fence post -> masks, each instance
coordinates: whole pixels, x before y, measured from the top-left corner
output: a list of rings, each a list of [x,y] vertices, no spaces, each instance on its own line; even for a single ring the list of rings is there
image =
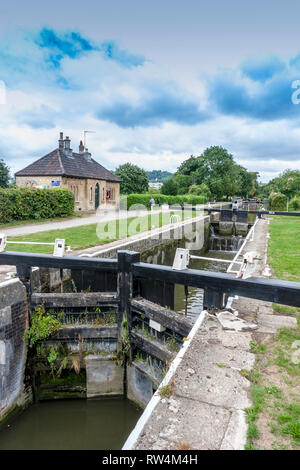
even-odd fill
[[[140,262],[140,253],[131,251],[121,250],[118,253],[118,293],[119,297],[118,320],[118,330],[120,334],[124,315],[125,313],[127,317],[129,331],[130,331],[132,322],[130,306],[130,301],[133,295],[133,279],[131,271],[131,265],[136,262]]]
[[[128,361],[132,361],[132,351],[130,339],[130,334],[132,326],[132,322],[130,301],[134,293],[133,276],[131,270],[131,265],[136,262],[140,262],[140,253],[121,250],[117,252],[118,260],[118,274],[117,289],[119,298],[118,315],[118,354],[121,359],[124,368],[123,385],[123,389],[124,397],[127,397],[127,369]]]
[[[205,288],[204,291],[203,303],[203,307],[204,309],[217,308],[223,308],[224,304],[224,296],[223,292],[214,290],[209,288]]]
[[[26,265],[22,264],[17,264],[16,267],[17,274],[20,280],[22,281],[26,288],[28,294],[32,293],[31,292],[31,273],[32,269],[31,266]]]

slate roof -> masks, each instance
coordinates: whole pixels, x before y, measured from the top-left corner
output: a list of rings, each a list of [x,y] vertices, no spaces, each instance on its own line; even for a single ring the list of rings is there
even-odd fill
[[[18,171],[14,176],[60,176],[97,179],[115,182],[121,182],[121,179],[116,176],[93,159],[82,154],[73,152],[73,153],[69,155],[62,149],[56,149],[33,163],[22,170]]]

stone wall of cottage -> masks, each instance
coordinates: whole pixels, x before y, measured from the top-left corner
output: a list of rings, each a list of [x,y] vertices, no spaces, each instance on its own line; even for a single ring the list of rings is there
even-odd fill
[[[37,176],[16,176],[16,185],[20,187],[44,188],[59,187],[67,189],[73,193],[75,197],[75,211],[95,211],[95,203],[96,185],[99,184],[99,207],[104,209],[107,208],[119,208],[120,188],[119,183],[101,180],[65,177]]]
[[[36,188],[42,188],[61,187],[61,183],[62,179],[60,176],[16,176],[16,182],[17,186],[21,187]]]

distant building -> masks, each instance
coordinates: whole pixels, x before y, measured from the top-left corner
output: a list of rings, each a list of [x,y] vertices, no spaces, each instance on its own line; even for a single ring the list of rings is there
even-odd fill
[[[164,185],[163,184],[162,182],[149,182],[149,187],[155,189],[162,189],[160,188]]]
[[[61,131],[57,148],[46,155],[15,174],[17,186],[21,187],[44,188],[64,188],[74,193],[75,199],[75,210],[80,211],[92,211],[98,208],[118,207],[120,196],[120,185],[121,179],[117,177],[92,158],[86,147],[80,142],[78,153],[73,152],[70,146],[70,141],[69,137],[63,138],[63,134]]]

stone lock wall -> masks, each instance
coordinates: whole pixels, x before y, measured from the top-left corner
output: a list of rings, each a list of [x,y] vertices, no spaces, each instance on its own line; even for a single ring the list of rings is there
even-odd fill
[[[26,402],[26,397],[24,393],[24,374],[26,359],[26,346],[23,337],[28,321],[28,311],[26,289],[18,278],[0,284],[0,422],[16,405],[21,406]]]

